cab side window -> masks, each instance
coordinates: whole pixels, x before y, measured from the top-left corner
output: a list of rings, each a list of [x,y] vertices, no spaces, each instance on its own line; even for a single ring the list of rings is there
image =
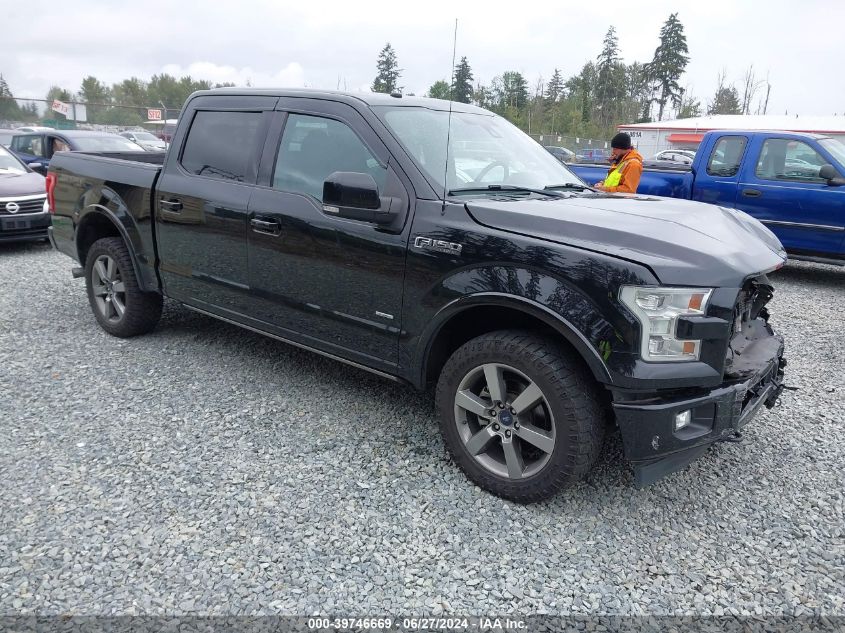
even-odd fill
[[[256,156],[259,130],[262,116],[260,112],[214,111],[197,111],[186,139],[180,163],[185,170],[194,175],[238,182],[245,182],[250,166],[251,160]]]
[[[826,161],[811,147],[804,142],[787,139],[773,139],[764,142],[757,164],[755,172],[758,178],[769,180],[784,180],[796,182],[806,182],[819,183],[826,182],[819,175],[819,170]]]
[[[15,151],[26,154],[42,157],[45,155],[43,151],[44,145],[41,135],[25,135],[13,137],[12,149]]]
[[[738,173],[747,142],[746,136],[724,136],[718,139],[709,159],[706,170],[708,174],[714,176],[731,177]]]
[[[332,119],[307,115],[291,114],[286,122],[279,149],[273,179],[273,188],[306,195],[322,200],[324,182],[332,173],[340,171],[366,173],[373,177],[380,191],[383,191],[386,178],[386,168],[382,166],[356,134],[344,123]]]

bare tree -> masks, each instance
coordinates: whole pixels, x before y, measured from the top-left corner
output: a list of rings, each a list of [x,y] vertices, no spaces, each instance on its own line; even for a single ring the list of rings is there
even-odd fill
[[[764,83],[766,87],[765,93],[765,97],[761,96],[758,102],[756,113],[765,115],[767,112],[767,108],[771,90],[771,85],[769,81],[769,74],[767,71],[767,76]]]
[[[746,115],[750,114],[751,106],[754,96],[757,92],[766,82],[762,81],[758,81],[757,82],[752,64],[748,68],[743,78],[743,94],[741,106],[741,113]]]

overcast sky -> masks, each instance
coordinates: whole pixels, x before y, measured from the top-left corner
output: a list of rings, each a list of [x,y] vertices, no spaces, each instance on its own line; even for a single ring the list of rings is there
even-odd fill
[[[0,69],[15,96],[43,98],[52,84],[77,92],[83,77],[90,74],[109,84],[134,75],[146,81],[157,72],[260,87],[308,87],[367,91],[375,76],[377,55],[388,40],[396,50],[406,92],[424,94],[434,81],[450,77],[454,23],[458,19],[457,57],[466,56],[477,80],[486,83],[508,69],[524,73],[532,89],[540,77],[547,81],[557,66],[567,78],[599,54],[604,33],[614,24],[625,62],[651,60],[661,26],[670,13],[677,11],[688,40],[690,63],[681,81],[705,106],[714,91],[719,70],[726,67],[728,79],[738,84],[751,63],[759,77],[772,83],[768,114],[845,115],[845,83],[842,79],[844,1],[840,0],[724,0],[612,2],[435,0],[415,3],[400,0],[351,2],[244,0],[240,2],[158,1],[110,2],[86,0],[38,5],[4,0]]]

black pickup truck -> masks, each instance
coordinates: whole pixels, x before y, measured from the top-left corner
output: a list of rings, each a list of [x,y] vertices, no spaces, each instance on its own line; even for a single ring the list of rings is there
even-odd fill
[[[79,261],[95,319],[109,334],[126,337],[150,332],[157,325],[164,295],[194,310],[424,389],[435,384],[440,432],[458,465],[481,487],[517,502],[543,500],[590,470],[609,422],[617,424],[638,483],[644,485],[690,462],[717,441],[733,438],[763,404],[773,406],[783,387],[783,341],[769,326],[766,304],[774,291],[766,275],[786,262],[782,246],[767,228],[741,211],[696,202],[594,192],[540,146],[502,118],[473,106],[410,97],[297,90],[217,90],[195,93],[186,104],[167,155],[66,153],[55,156],[47,178],[54,247]]]

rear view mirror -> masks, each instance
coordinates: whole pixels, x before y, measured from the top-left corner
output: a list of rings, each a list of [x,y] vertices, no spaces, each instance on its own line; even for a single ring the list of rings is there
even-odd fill
[[[819,178],[826,180],[829,186],[840,186],[845,185],[845,178],[841,177],[834,166],[830,164],[825,164],[819,169]]]
[[[48,171],[48,166],[42,163],[36,162],[32,162],[34,163],[29,163],[28,167],[33,171],[42,175],[46,175]]]

